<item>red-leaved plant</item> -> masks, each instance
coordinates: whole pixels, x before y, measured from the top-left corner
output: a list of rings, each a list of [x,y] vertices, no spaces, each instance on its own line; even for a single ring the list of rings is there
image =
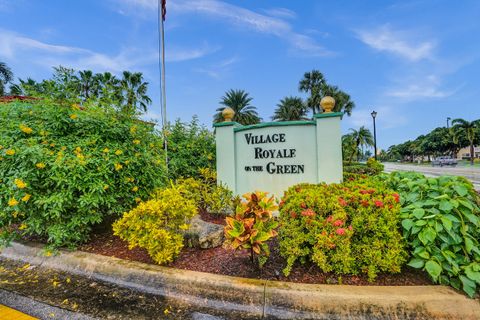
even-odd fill
[[[226,225],[224,230],[226,239],[224,245],[225,247],[236,250],[239,249],[248,249],[250,252],[251,262],[255,263],[256,256],[260,267],[264,265],[267,260],[270,253],[269,247],[267,242],[277,235],[276,229],[279,223],[273,217],[272,213],[278,208],[273,195],[268,198],[268,193],[257,191],[243,195],[244,200],[236,208],[236,212],[234,217],[226,217]]]

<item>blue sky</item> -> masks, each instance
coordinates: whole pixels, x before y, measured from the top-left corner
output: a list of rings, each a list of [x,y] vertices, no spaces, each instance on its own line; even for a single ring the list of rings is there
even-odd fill
[[[325,1],[305,0],[299,1],[167,0],[166,40],[167,58],[167,102],[169,119],[189,120],[196,113],[201,122],[210,127],[213,114],[223,93],[231,88],[248,90],[264,121],[269,121],[277,103],[283,97],[293,95],[306,96],[298,91],[298,83],[304,72],[318,68],[328,80],[350,94],[356,105],[352,117],[343,117],[343,131],[363,125],[371,127],[370,113],[374,108],[378,113],[377,121],[378,143],[382,148],[413,138],[438,126],[445,126],[447,117],[460,117],[471,120],[480,118],[480,1]],[[78,69],[89,69],[99,72],[108,71],[118,74],[123,70],[142,71],[150,85],[149,92],[154,101],[146,118],[160,118],[159,91],[157,14],[157,0],[91,0],[75,1],[53,0],[0,0],[0,59],[11,67],[16,77],[40,79],[51,77],[52,66],[62,65]]]

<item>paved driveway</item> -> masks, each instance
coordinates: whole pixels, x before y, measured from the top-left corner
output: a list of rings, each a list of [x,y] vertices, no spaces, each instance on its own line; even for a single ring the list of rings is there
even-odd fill
[[[385,172],[398,171],[414,171],[419,172],[428,176],[435,176],[448,175],[463,176],[471,180],[474,185],[476,190],[480,190],[480,167],[442,167],[434,166],[436,167],[429,166],[408,164],[398,163],[384,163],[385,167]]]

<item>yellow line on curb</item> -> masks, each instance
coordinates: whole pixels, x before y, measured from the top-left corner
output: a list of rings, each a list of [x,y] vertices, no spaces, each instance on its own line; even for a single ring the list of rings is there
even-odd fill
[[[20,312],[16,310],[5,306],[0,304],[0,320],[27,320],[38,319],[25,314]]]

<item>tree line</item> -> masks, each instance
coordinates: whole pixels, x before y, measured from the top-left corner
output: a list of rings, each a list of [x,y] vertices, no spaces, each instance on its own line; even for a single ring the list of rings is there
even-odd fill
[[[380,156],[382,160],[393,161],[399,160],[404,161],[409,161],[413,162],[418,157],[425,157],[430,161],[432,157],[443,156],[443,155],[455,157],[461,148],[469,147],[470,152],[470,160],[473,165],[475,153],[474,152],[474,146],[480,144],[480,119],[469,121],[460,118],[452,120],[451,128],[443,127],[436,128],[427,134],[421,135],[414,140],[409,140],[400,144],[390,146],[386,151],[382,152]]]
[[[123,71],[120,78],[109,72],[99,73],[95,73],[90,70],[76,71],[73,69],[61,66],[52,68],[54,71],[52,77],[38,82],[30,78],[24,79],[19,79],[15,84],[13,74],[9,67],[4,63],[0,61],[0,96],[4,96],[7,94],[17,96],[26,96],[46,98],[55,100],[73,102],[79,103],[88,101],[96,103],[102,106],[113,108],[124,114],[134,114],[147,111],[147,106],[151,104],[152,100],[147,94],[148,86],[148,82],[144,81],[142,73],[138,72]],[[9,83],[9,93],[6,88]]]
[[[274,114],[271,118],[274,121],[288,121],[305,120],[309,119],[308,114],[310,110],[314,114],[322,112],[320,105],[320,100],[325,96],[332,96],[336,102],[333,112],[343,112],[350,116],[355,105],[350,96],[336,86],[329,84],[323,74],[317,70],[313,70],[305,73],[303,77],[299,82],[298,90],[309,95],[304,101],[301,97],[295,96],[288,96],[281,99],[277,105]],[[260,123],[262,119],[259,115],[256,108],[252,103],[253,98],[244,90],[239,90],[231,89],[225,93],[220,102],[222,106],[217,109],[213,119],[215,123],[223,121],[222,111],[227,107],[232,108],[235,112],[234,121],[244,125]]]

